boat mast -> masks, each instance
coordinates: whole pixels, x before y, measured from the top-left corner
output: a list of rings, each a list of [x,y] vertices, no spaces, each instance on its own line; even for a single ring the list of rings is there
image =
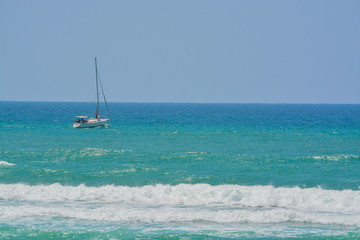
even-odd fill
[[[98,90],[98,73],[97,64],[97,60],[95,56],[95,62],[96,78],[96,83],[97,99],[97,105],[96,112],[95,116],[98,116],[99,114],[99,94],[100,94]]]
[[[107,110],[108,115],[107,115],[109,119],[111,118],[110,115],[109,107],[108,106],[105,95],[102,84],[102,82],[99,74],[98,78],[102,92],[102,93],[104,100]]]

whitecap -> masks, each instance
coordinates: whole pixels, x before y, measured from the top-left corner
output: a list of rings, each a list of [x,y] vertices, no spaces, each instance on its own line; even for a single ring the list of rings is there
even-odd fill
[[[322,155],[312,156],[312,159],[317,160],[335,161],[349,160],[356,159],[360,159],[360,157],[359,155],[343,154],[339,154],[335,155]]]
[[[17,164],[10,163],[6,161],[0,161],[0,167],[1,165],[6,166],[13,166]]]
[[[207,184],[149,185],[138,187],[108,185],[96,187],[91,187],[83,185],[75,186],[65,186],[57,183],[49,185],[0,184],[0,199],[20,203],[16,205],[11,204],[5,208],[0,208],[0,215],[4,218],[22,218],[36,216],[47,216],[88,220],[124,222],[162,223],[171,222],[205,222],[228,223],[269,223],[300,222],[320,224],[336,224],[360,227],[360,191],[350,190],[328,190],[317,188],[258,186],[224,185],[213,186]]]

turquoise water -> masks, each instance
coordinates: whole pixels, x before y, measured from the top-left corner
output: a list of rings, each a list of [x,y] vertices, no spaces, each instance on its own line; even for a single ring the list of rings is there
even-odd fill
[[[0,131],[0,238],[47,239],[61,237],[65,239],[235,239],[272,239],[277,238],[326,239],[333,238],[360,239],[360,105],[213,104],[110,103],[112,121],[109,127],[92,129],[72,129],[73,116],[94,113],[95,103],[1,102]]]

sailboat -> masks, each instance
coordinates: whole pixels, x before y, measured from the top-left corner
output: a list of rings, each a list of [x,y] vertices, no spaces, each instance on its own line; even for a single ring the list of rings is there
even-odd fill
[[[100,117],[99,106],[99,98],[100,94],[99,89],[99,84],[101,89],[101,90],[107,110],[108,116],[110,116],[108,105],[106,99],[102,85],[100,77],[97,66],[97,60],[95,57],[95,61],[96,81],[97,101],[97,106],[96,110],[95,117],[83,116],[77,116],[75,117],[73,127],[76,128],[88,128],[99,127],[104,126],[109,124],[110,118],[111,117],[105,118]]]

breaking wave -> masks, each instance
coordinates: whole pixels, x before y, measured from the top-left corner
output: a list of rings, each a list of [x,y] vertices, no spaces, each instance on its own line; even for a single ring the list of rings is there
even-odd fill
[[[205,184],[153,185],[138,187],[119,186],[109,185],[97,187],[89,187],[84,185],[74,186],[65,186],[58,184],[33,186],[22,184],[0,184],[0,215],[2,219],[18,219],[32,217],[55,217],[102,221],[161,223],[172,222],[186,222],[201,221],[221,223],[266,223],[301,222],[323,224],[331,224],[348,225],[360,227],[360,191],[346,190],[327,190],[319,188],[279,187],[267,186],[253,186],[225,185],[213,186]]]
[[[0,161],[0,167],[1,165],[4,166],[14,166],[15,164],[7,162],[8,161]]]

